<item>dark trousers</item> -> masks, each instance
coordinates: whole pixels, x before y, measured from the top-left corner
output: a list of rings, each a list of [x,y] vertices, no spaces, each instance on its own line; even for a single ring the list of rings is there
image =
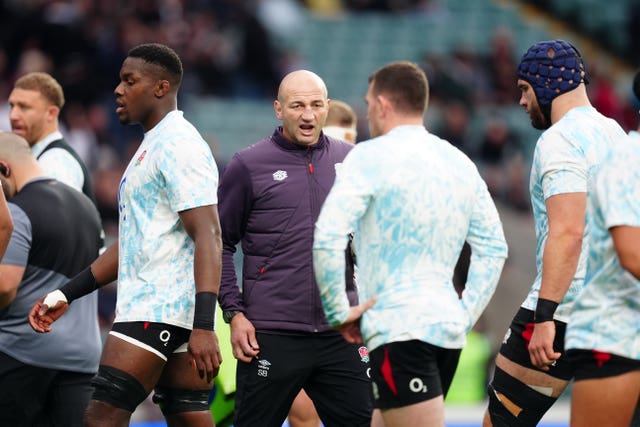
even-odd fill
[[[79,427],[83,426],[83,418],[85,409],[91,397],[92,389],[90,384],[93,374],[70,372],[41,368],[23,363],[5,354],[0,352],[0,426],[24,427],[39,426],[50,426]]]
[[[237,379],[235,427],[259,426],[274,427],[282,425],[297,394],[303,388],[313,401],[325,427],[340,426],[369,426],[372,412],[372,391],[369,376],[368,354],[362,345],[349,344],[338,334],[281,335],[258,333],[257,338],[260,348],[259,356],[250,363],[238,362]]]

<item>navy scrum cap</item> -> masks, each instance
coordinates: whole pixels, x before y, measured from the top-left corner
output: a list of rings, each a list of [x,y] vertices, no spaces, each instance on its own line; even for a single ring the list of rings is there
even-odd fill
[[[517,70],[518,78],[527,81],[532,87],[536,95],[540,107],[544,109],[549,108],[554,98],[575,88],[583,81],[587,83],[585,68],[581,55],[573,45],[563,40],[557,40],[541,41],[531,46],[523,56]]]

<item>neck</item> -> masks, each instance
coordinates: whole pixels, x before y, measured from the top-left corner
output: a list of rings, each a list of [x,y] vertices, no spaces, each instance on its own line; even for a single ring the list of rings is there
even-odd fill
[[[553,125],[558,121],[569,111],[574,108],[585,106],[591,106],[584,84],[580,84],[576,89],[558,96],[552,101],[551,116],[551,121]]]
[[[29,158],[23,164],[18,167],[14,167],[12,170],[14,177],[16,188],[18,192],[30,181],[37,178],[43,177],[44,173],[42,169],[35,159]]]
[[[401,126],[412,125],[423,126],[424,124],[422,115],[407,116],[399,114],[396,114],[391,116],[386,120],[382,130],[384,135],[396,127]]]
[[[152,129],[168,114],[173,111],[177,110],[177,100],[173,99],[169,101],[160,105],[150,113],[146,120],[141,122],[144,132],[146,132]]]
[[[32,144],[34,145],[43,140],[48,136],[55,132],[56,132],[60,131],[57,123],[49,126],[45,126],[40,136],[37,141],[36,141]]]

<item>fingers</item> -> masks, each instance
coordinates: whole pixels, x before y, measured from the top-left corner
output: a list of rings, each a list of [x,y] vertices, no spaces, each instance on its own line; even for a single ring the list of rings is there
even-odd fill
[[[361,333],[360,326],[356,323],[348,323],[350,324],[345,324],[338,328],[344,339],[348,342],[352,344],[359,344],[363,343],[363,339]]]
[[[552,367],[556,365],[556,360],[560,358],[561,353],[553,351],[552,347],[548,347],[546,348],[541,348],[537,350],[533,351],[530,348],[530,355],[531,363],[539,369],[544,371],[548,371]]]
[[[233,347],[233,354],[236,359],[244,362],[248,363],[259,354],[259,348],[257,344],[250,344],[248,340],[246,342],[240,343],[236,343]]]
[[[51,325],[61,314],[61,310],[59,310],[57,316],[51,315],[51,311],[45,311],[46,314],[40,314],[42,311],[42,298],[40,301],[36,302],[30,311],[28,316],[29,324],[36,332],[41,333],[47,333],[51,331]]]
[[[32,328],[35,331],[39,333],[46,333],[50,331],[50,325],[43,321],[39,314],[41,307],[41,302],[37,302],[32,308],[29,313],[28,317],[29,323]]]
[[[361,304],[362,310],[363,313],[370,308],[376,303],[376,298],[375,296],[366,301],[365,303]]]
[[[253,326],[248,320],[244,322],[237,322],[232,325],[231,332],[232,338],[231,338],[234,357],[238,360],[248,363],[259,354],[260,349]]]
[[[528,348],[530,355],[530,359],[532,364],[539,369],[544,371],[548,371],[550,366],[554,366],[555,361],[561,356],[561,353],[555,352],[553,348],[553,344],[555,339],[555,324],[550,321],[535,324],[529,344]]]

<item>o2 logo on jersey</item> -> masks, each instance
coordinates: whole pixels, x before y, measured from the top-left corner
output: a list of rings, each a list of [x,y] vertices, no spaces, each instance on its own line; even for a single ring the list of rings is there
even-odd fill
[[[120,215],[123,221],[126,220],[126,214],[125,210],[126,206],[125,204],[122,200],[122,195],[125,183],[126,183],[126,177],[124,177],[120,183],[118,191],[118,207]]]

